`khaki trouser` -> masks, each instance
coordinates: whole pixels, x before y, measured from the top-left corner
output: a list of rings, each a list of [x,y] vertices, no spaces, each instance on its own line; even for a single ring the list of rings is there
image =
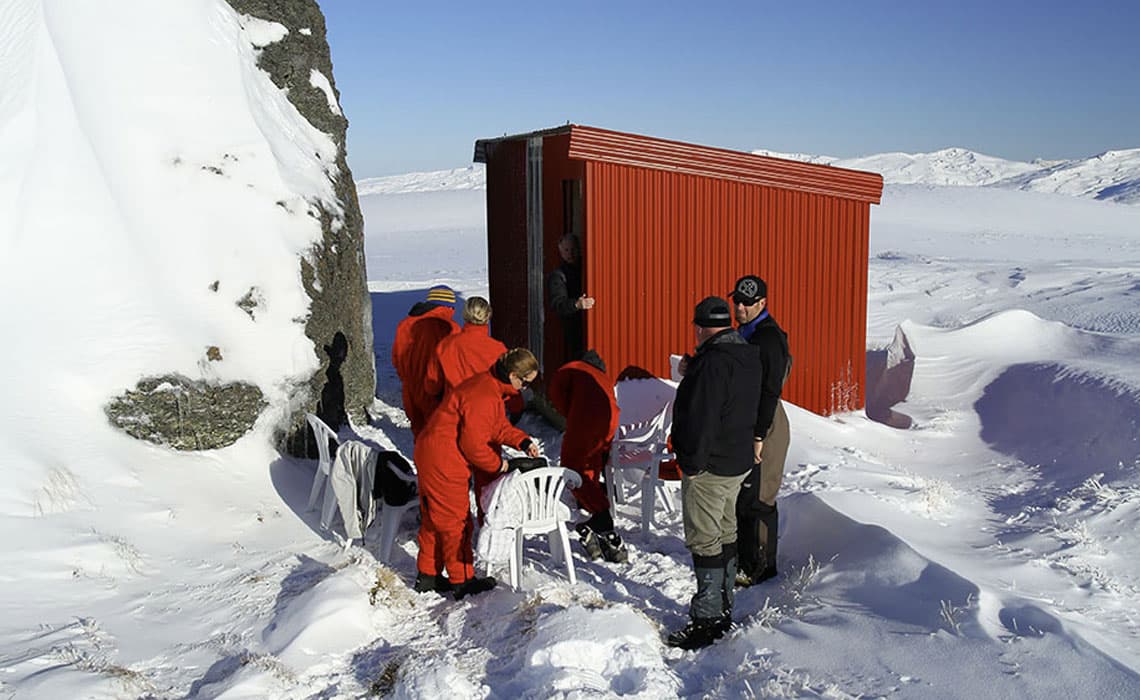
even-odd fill
[[[685,544],[694,556],[709,557],[720,556],[724,545],[735,543],[737,539],[736,524],[736,502],[740,487],[747,474],[735,476],[720,476],[707,471],[703,471],[695,475],[684,475],[682,479],[682,509]]]
[[[758,575],[764,568],[776,565],[778,537],[778,511],[776,507],[776,497],[781,486],[784,470],[784,464],[790,441],[790,427],[782,402],[777,405],[772,424],[765,436],[761,463],[754,466],[746,485],[741,491],[737,505],[739,553],[739,563],[741,570],[752,576]]]
[[[774,505],[784,474],[784,465],[790,442],[790,425],[782,401],[777,403],[772,423],[763,441],[759,499],[769,505]]]

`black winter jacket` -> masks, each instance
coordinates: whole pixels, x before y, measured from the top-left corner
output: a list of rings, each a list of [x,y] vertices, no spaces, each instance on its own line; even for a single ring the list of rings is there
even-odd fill
[[[763,374],[759,404],[752,435],[761,438],[766,436],[771,426],[775,411],[780,398],[790,356],[786,333],[770,315],[758,323],[748,342],[759,350]]]
[[[582,293],[581,271],[580,266],[563,261],[548,277],[547,283],[550,305],[561,320],[563,334],[565,362],[580,359],[585,349],[582,312],[575,305]]]
[[[731,328],[708,339],[696,351],[677,390],[673,414],[672,445],[682,472],[693,474],[704,469],[721,476],[732,476],[748,473],[753,463],[752,429],[756,419],[763,376],[758,353]]]

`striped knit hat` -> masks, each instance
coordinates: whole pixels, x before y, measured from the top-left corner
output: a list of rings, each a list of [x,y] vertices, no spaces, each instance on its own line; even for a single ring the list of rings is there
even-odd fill
[[[425,301],[439,305],[445,305],[454,309],[456,305],[456,297],[454,291],[449,287],[445,285],[436,285],[429,289]]]

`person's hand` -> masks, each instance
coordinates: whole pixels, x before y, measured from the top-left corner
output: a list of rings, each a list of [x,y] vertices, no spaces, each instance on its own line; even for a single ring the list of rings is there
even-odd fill
[[[686,353],[680,359],[678,363],[677,371],[680,376],[685,376],[689,362],[692,359],[690,355]]]
[[[575,305],[579,310],[587,310],[592,308],[595,304],[595,299],[584,294],[576,300]]]
[[[760,438],[755,438],[753,443],[754,447],[754,463],[761,463],[762,461],[763,440]]]
[[[499,472],[504,473],[508,472],[509,468],[509,462],[506,458],[502,458],[501,464]]]
[[[527,456],[532,458],[536,458],[540,456],[540,449],[536,442],[532,442],[528,447],[526,451]]]

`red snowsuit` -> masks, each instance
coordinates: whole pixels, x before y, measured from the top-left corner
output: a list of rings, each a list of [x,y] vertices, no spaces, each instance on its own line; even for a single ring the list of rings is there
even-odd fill
[[[442,396],[456,387],[468,378],[491,367],[507,350],[505,344],[489,336],[489,326],[469,323],[464,325],[459,333],[443,338],[436,347],[434,354],[427,367],[425,378],[425,391],[430,395]]]
[[[583,477],[582,486],[573,492],[581,507],[592,514],[610,509],[610,505],[604,488],[599,482],[608,454],[613,436],[619,424],[619,409],[615,398],[613,381],[602,371],[585,361],[573,361],[562,366],[555,373],[548,386],[548,396],[556,410],[566,418],[566,430],[563,438],[560,460],[562,466],[575,471]]]
[[[408,317],[402,320],[397,327],[392,350],[392,363],[402,383],[403,405],[410,422],[414,439],[422,431],[432,413],[439,404],[439,397],[428,394],[424,389],[424,381],[427,368],[440,341],[460,328],[452,318],[454,311],[450,306],[422,303],[413,306]]]
[[[503,408],[504,398],[513,391],[511,384],[501,382],[491,370],[477,374],[459,385],[435,411],[413,448],[417,467],[421,509],[421,524],[418,539],[420,549],[417,561],[418,572],[427,575],[440,575],[445,566],[451,583],[459,584],[474,576],[471,538],[473,525],[470,513],[468,484],[473,470],[495,475],[501,467],[501,445],[520,447],[530,436],[510,424]]]
[[[427,368],[424,382],[425,392],[442,400],[461,383],[475,374],[487,371],[507,350],[505,344],[489,336],[489,326],[469,323],[464,325],[459,333],[453,334],[441,340]],[[480,521],[482,523],[482,492],[498,475],[474,470],[475,491]],[[522,411],[521,396],[512,387],[509,400],[516,403],[516,411]]]

